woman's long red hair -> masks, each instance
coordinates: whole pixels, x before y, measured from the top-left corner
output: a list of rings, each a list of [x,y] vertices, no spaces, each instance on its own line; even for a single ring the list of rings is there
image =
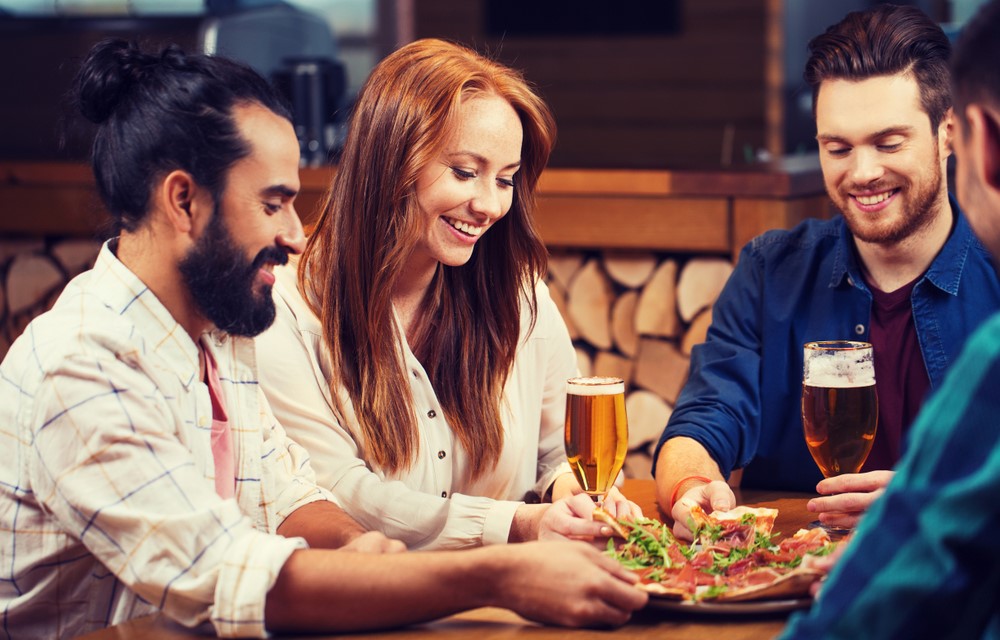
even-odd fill
[[[361,449],[371,465],[391,473],[411,466],[419,448],[418,425],[402,356],[402,339],[394,318],[391,296],[399,273],[404,269],[425,223],[414,194],[418,174],[438,157],[454,128],[460,101],[474,94],[496,95],[510,102],[523,126],[522,156],[511,209],[479,239],[469,263],[459,267],[438,267],[419,312],[411,349],[424,366],[451,427],[472,461],[472,478],[495,466],[503,447],[502,396],[520,338],[522,300],[528,299],[532,325],[537,314],[534,284],[546,271],[546,251],[533,225],[534,191],[555,139],[555,123],[548,108],[517,72],[455,44],[429,38],[406,45],[380,62],[362,89],[352,117],[342,157],[321,215],[299,267],[299,286],[320,318],[334,373],[329,382],[338,413],[345,416],[339,392],[341,385],[347,391],[361,429]]]

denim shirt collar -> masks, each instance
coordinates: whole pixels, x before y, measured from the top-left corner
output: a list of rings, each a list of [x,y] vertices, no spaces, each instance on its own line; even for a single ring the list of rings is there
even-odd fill
[[[957,295],[963,270],[975,239],[973,232],[953,195],[949,193],[949,202],[955,221],[954,227],[946,242],[920,281],[926,280],[941,290],[951,295]],[[868,290],[861,275],[853,240],[854,239],[842,217],[840,223],[840,236],[834,257],[829,288],[835,288],[841,285],[846,278],[850,285],[867,292]]]

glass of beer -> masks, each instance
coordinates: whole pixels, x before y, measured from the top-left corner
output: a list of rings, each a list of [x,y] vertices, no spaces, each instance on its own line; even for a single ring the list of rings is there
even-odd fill
[[[567,405],[565,421],[565,446],[569,463],[582,489],[600,504],[621,470],[626,456],[628,441],[628,431],[624,397],[624,380],[616,377],[580,377],[567,380]]]
[[[804,371],[802,397],[802,415],[806,442],[811,454],[825,477],[859,472],[871,449],[876,431],[878,407],[871,344],[851,341],[808,342],[804,347]]]
[[[859,472],[872,448],[877,426],[878,403],[875,382],[872,345],[866,342],[844,341],[821,341],[805,343],[802,397],[802,420],[807,447],[825,477]]]

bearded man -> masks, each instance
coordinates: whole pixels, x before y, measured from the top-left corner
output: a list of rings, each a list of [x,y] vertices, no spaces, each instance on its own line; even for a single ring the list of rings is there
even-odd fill
[[[851,526],[883,490],[903,452],[904,438],[928,391],[939,386],[966,339],[1000,304],[1000,286],[992,261],[947,190],[946,163],[951,152],[952,126],[948,39],[937,24],[915,7],[883,5],[847,16],[811,42],[805,77],[812,88],[821,166],[828,194],[843,214],[826,221],[809,220],[790,230],[767,232],[744,247],[737,266],[715,306],[706,342],[693,350],[690,376],[660,441],[655,471],[659,503],[674,518],[677,535],[691,537],[686,525],[692,505],[699,504],[708,511],[733,508],[736,498],[725,480],[736,469],[742,469],[742,486],[825,493],[808,504],[824,523]],[[804,441],[800,404],[804,343],[823,340],[865,341],[873,344],[879,422],[871,452],[861,471],[823,479]]]

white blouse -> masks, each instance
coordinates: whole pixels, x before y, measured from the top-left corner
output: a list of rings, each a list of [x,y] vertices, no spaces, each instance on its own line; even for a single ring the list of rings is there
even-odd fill
[[[369,466],[357,443],[364,439],[345,388],[340,391],[347,424],[343,424],[335,417],[329,386],[332,365],[322,343],[322,326],[297,289],[295,263],[276,269],[275,300],[278,315],[273,326],[256,339],[260,381],[274,413],[289,435],[309,452],[319,485],[330,489],[344,509],[364,526],[405,542],[410,548],[456,548],[506,542],[516,509],[532,495],[543,495],[557,476],[568,472],[563,439],[566,380],[578,373],[575,353],[564,322],[543,283],[537,284],[538,318],[532,331],[527,301],[523,301],[521,343],[506,385],[501,410],[505,444],[495,468],[472,482],[469,478],[470,460],[449,425],[425,370],[404,343],[404,356],[419,425],[419,452],[410,468],[394,474]]]

